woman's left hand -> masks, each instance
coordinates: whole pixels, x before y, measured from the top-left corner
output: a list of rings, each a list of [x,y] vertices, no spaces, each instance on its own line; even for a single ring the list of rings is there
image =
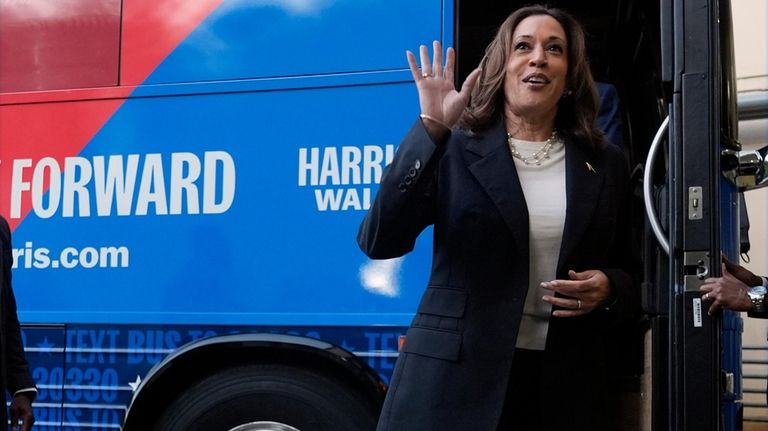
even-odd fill
[[[583,315],[599,307],[607,301],[611,293],[610,279],[600,270],[589,270],[581,272],[570,270],[568,274],[571,280],[555,280],[541,283],[541,287],[559,293],[566,297],[557,297],[553,295],[545,295],[541,300],[562,308],[553,312],[553,316],[560,317],[571,317]]]

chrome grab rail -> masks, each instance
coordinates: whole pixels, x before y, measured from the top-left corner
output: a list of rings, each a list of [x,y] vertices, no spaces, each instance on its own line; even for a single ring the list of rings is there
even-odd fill
[[[651,174],[652,174],[657,152],[661,144],[662,139],[664,135],[668,130],[669,120],[669,116],[667,116],[662,123],[657,132],[650,147],[645,165],[643,181],[643,191],[646,214],[651,225],[654,235],[664,251],[669,255],[670,251],[670,246],[656,214],[654,210],[652,199],[652,189]]]

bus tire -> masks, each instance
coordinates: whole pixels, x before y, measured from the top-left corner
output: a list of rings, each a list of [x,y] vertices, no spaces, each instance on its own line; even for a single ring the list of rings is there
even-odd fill
[[[350,386],[338,380],[311,370],[275,364],[260,364],[227,369],[215,373],[196,383],[171,403],[155,426],[154,431],[211,431],[252,430],[288,430],[295,429],[299,431],[363,431],[376,429],[378,411],[376,407]],[[263,425],[247,426],[254,423]]]

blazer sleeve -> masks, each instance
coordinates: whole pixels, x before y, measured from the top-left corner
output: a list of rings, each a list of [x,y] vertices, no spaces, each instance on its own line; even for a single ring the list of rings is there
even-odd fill
[[[3,360],[5,367],[6,389],[12,394],[22,389],[34,388],[35,384],[29,372],[29,366],[24,354],[19,319],[18,321],[16,303],[11,281],[12,256],[11,251],[10,229],[6,221],[0,217],[0,237],[2,252],[2,294],[2,327],[4,342]]]
[[[383,259],[399,257],[411,251],[419,234],[428,226],[434,222],[437,167],[444,146],[438,146],[431,138],[420,120],[417,120],[401,143],[392,162],[385,170],[382,176],[379,190],[369,211],[362,222],[357,237],[358,243],[362,251],[371,259]]]
[[[748,317],[755,318],[765,319],[768,318],[768,311],[766,311],[761,313],[753,311],[748,311],[747,313]]]
[[[605,149],[609,156],[613,175],[616,175],[615,205],[618,210],[616,234],[610,247],[608,256],[612,256],[612,260],[606,268],[600,268],[610,280],[612,289],[611,297],[605,307],[608,312],[612,314],[616,321],[631,321],[636,319],[640,312],[640,295],[636,271],[638,266],[633,257],[631,236],[630,189],[630,180],[627,163],[617,147],[608,144]]]

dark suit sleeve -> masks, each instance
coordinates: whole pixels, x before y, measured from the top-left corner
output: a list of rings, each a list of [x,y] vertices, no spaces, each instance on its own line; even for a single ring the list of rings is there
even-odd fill
[[[29,367],[24,355],[20,326],[17,314],[16,303],[11,282],[11,271],[13,260],[11,252],[10,230],[6,221],[0,217],[0,238],[2,250],[2,272],[3,282],[1,287],[2,291],[2,327],[4,342],[3,361],[5,365],[6,389],[12,394],[21,389],[31,388],[35,386],[29,372]]]
[[[608,253],[611,258],[610,266],[601,269],[610,280],[612,289],[611,297],[606,305],[607,310],[612,313],[617,321],[623,321],[634,320],[640,312],[640,304],[639,291],[634,270],[637,266],[633,261],[630,221],[630,182],[628,169],[626,161],[618,148],[608,145],[605,149],[609,158],[611,173],[617,186],[615,191],[617,212],[616,233]]]
[[[597,82],[597,86],[600,100],[600,105],[596,121],[597,125],[603,132],[608,142],[621,148],[624,149],[623,128],[620,109],[620,104],[616,88],[610,84]]]
[[[437,165],[442,151],[431,139],[421,121],[417,120],[398,148],[393,161],[384,171],[376,198],[360,227],[357,238],[360,248],[372,259],[382,259],[399,257],[411,251],[420,232],[434,222],[435,188]]]

